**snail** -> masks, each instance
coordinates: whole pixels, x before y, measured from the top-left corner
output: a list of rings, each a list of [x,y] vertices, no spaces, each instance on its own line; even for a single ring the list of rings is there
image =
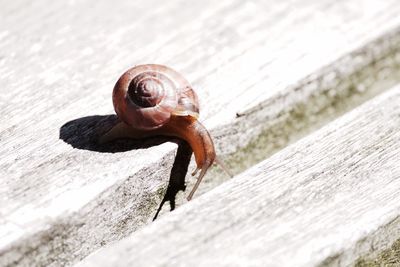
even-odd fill
[[[180,74],[176,71],[166,66],[154,64],[145,64],[136,66],[126,71],[119,79],[114,87],[112,96],[114,108],[120,120],[112,129],[100,138],[99,142],[103,143],[120,138],[141,138],[160,135],[177,137],[186,141],[190,146],[193,151],[197,167],[192,174],[194,176],[200,171],[196,183],[186,199],[191,200],[194,194],[207,171],[214,162],[221,166],[223,170],[231,176],[222,162],[217,159],[213,142],[208,130],[198,121],[199,113],[199,106],[198,97],[187,80]]]

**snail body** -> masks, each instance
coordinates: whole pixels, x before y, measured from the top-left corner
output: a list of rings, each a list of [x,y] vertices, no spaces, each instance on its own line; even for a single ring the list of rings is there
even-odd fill
[[[193,151],[197,167],[192,176],[200,171],[196,184],[188,196],[188,201],[192,198],[202,179],[211,165],[216,161],[216,155],[213,142],[209,133],[205,127],[198,121],[199,113],[199,105],[197,95],[189,83],[184,77],[174,70],[166,66],[153,64],[147,64],[134,67],[125,72],[119,79],[116,84],[113,91],[113,102],[114,108],[121,121],[117,124],[108,132],[99,139],[101,143],[120,138],[141,138],[151,136],[164,135],[177,137],[182,139],[189,143]]]

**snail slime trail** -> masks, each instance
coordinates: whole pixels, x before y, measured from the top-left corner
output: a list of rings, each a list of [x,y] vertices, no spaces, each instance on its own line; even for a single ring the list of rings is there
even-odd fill
[[[119,79],[114,87],[112,100],[116,112],[121,121],[117,124],[108,132],[100,138],[99,142],[103,143],[122,138],[132,138],[136,139],[159,135],[177,137],[186,141],[190,146],[193,151],[197,167],[191,175],[196,175],[199,170],[200,172],[195,185],[189,194],[186,200],[191,200],[202,179],[205,175],[207,171],[214,162],[220,165],[222,169],[232,176],[224,166],[222,162],[216,158],[215,148],[211,137],[206,128],[198,121],[199,113],[199,103],[197,95],[188,81],[180,74],[176,71],[166,66],[154,64],[147,64],[134,67],[126,71]]]

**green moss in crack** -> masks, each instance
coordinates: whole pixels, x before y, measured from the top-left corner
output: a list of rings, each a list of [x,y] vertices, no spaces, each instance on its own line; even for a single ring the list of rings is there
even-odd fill
[[[378,267],[382,266],[389,267],[395,267],[400,266],[400,239],[399,239],[393,243],[391,247],[379,253],[376,257],[372,258],[362,258],[358,259],[354,265],[356,267]]]
[[[153,217],[160,204],[160,203],[163,198],[166,191],[166,186],[162,186],[162,187],[157,188],[156,193],[154,194],[149,193],[143,196],[143,200],[138,203],[139,206],[137,206],[138,212],[144,216],[141,217],[146,218]]]
[[[235,174],[239,173],[270,156],[290,144],[311,133],[331,121],[381,93],[389,89],[400,82],[400,46],[393,44],[391,48],[379,55],[371,56],[369,50],[359,52],[355,57],[359,56],[369,58],[366,62],[355,66],[352,73],[342,73],[339,67],[349,64],[349,59],[338,61],[336,66],[331,66],[321,71],[319,75],[311,80],[307,78],[292,90],[311,85],[319,89],[312,92],[305,102],[300,101],[294,104],[289,111],[283,111],[272,120],[261,121],[264,125],[261,133],[248,142],[246,146],[241,148],[236,152],[223,158],[230,170]],[[212,181],[206,178],[205,183],[209,183],[211,187],[221,183],[229,178],[217,168],[213,168],[210,172],[209,177],[213,177]],[[240,122],[238,122],[238,128],[240,128]]]
[[[164,187],[159,187],[156,191],[156,196],[154,198],[154,203],[158,203],[162,198],[163,200],[163,198],[165,194],[167,189],[167,185]]]

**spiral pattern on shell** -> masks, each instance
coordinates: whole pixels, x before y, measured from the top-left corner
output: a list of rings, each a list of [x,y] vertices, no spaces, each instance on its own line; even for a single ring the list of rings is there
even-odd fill
[[[113,100],[114,108],[119,118],[127,124],[137,129],[148,130],[159,128],[169,121],[171,115],[182,116],[189,116],[198,117],[199,111],[198,99],[196,94],[189,83],[184,77],[174,70],[166,66],[153,64],[140,65],[130,69],[121,76],[114,87],[113,96]]]

